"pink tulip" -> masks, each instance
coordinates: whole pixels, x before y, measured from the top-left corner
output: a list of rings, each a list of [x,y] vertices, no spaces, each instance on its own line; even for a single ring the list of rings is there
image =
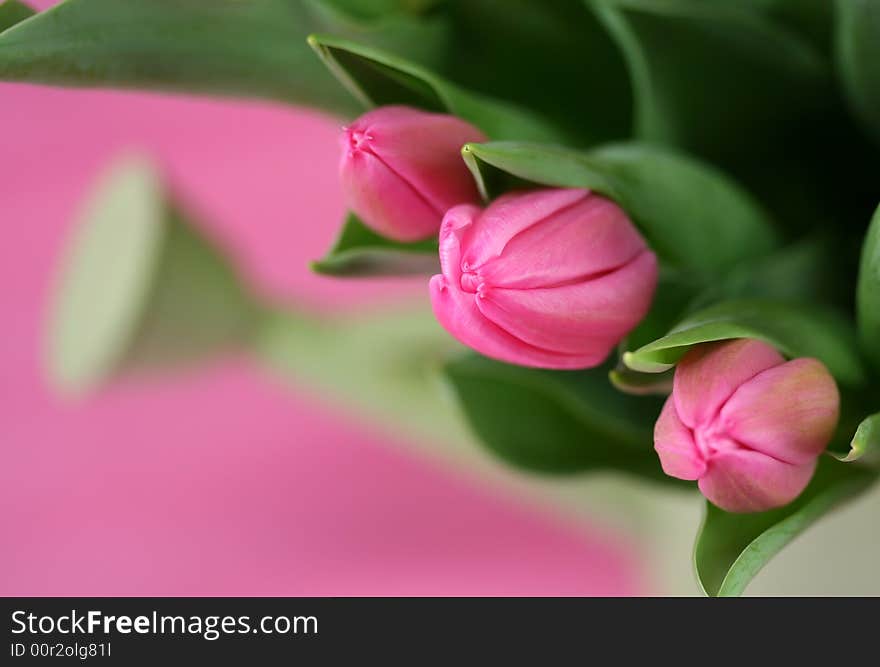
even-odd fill
[[[795,499],[804,489],[812,477],[819,456],[830,441],[838,420],[839,396],[835,382],[823,364],[816,359],[802,358],[787,361],[770,345],[749,338],[695,346],[679,363],[675,372],[672,395],[667,400],[655,427],[655,448],[667,475],[686,480],[697,480],[701,491],[714,505],[731,512],[759,512],[784,505]]]
[[[436,235],[445,212],[456,204],[480,202],[480,197],[472,177],[462,159],[460,151],[465,142],[484,142],[487,138],[477,129],[463,120],[450,115],[430,113],[402,106],[385,106],[366,113],[343,130],[340,172],[343,189],[349,207],[365,224],[386,237],[401,241],[415,241]]]
[[[582,189],[552,189],[504,195],[484,210],[472,205],[457,206],[446,213],[440,232],[440,260],[443,274],[434,276],[429,284],[435,316],[454,337],[488,357],[525,366],[559,369],[589,368],[600,364],[614,347],[647,313],[657,281],[657,259],[625,214],[615,203]]]

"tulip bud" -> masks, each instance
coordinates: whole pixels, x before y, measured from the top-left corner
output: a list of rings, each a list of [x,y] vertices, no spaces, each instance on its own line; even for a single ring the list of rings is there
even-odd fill
[[[787,361],[770,345],[750,338],[700,345],[685,355],[676,368],[672,394],[667,401],[655,426],[655,446],[664,471],[671,476],[687,480],[698,480],[699,489],[713,503],[724,510],[742,513],[768,510],[791,502],[804,490],[813,475],[818,457],[830,441],[838,420],[839,396],[835,382],[823,364],[816,359],[802,358]]]
[[[558,369],[588,368],[600,364],[619,341],[646,315],[657,281],[657,260],[624,212],[611,201],[582,189],[551,189],[504,195],[484,210],[472,205],[457,206],[446,213],[440,232],[440,257],[442,272],[430,281],[431,300],[437,320],[458,340],[489,357],[518,365]]]
[[[430,113],[402,106],[385,106],[366,113],[343,130],[340,172],[343,189],[349,207],[365,224],[386,237],[405,242],[423,239],[436,235],[445,211],[458,204],[480,202],[480,197],[472,177],[462,159],[460,151],[464,143],[485,141],[486,137],[477,129],[463,120],[450,115]]]

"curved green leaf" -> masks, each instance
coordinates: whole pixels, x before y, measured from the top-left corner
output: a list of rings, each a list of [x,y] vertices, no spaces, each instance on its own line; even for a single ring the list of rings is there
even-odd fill
[[[387,52],[328,35],[311,35],[308,41],[327,66],[345,87],[367,108],[393,104],[402,104],[456,115],[476,125],[492,138],[522,138],[530,140],[561,140],[565,134],[551,122],[525,109],[466,90],[446,80],[423,67]]]
[[[726,512],[707,502],[704,520],[697,536],[694,552],[694,562],[698,580],[704,592],[711,596],[736,596],[741,594],[760,569],[786,545],[812,524],[845,501],[852,499],[870,487],[877,479],[877,474],[865,468],[837,461],[830,457],[822,457],[813,480],[799,498],[783,508],[756,514],[734,514]]]
[[[861,341],[864,351],[880,369],[880,208],[877,209],[863,243],[857,291],[857,317]]]
[[[609,373],[609,379],[613,386],[622,392],[636,396],[658,395],[665,396],[672,392],[674,371],[671,369],[663,373],[643,373],[635,371],[629,368],[621,360]]]
[[[626,366],[620,356],[628,349],[633,349],[653,341],[662,336],[691,309],[691,305],[700,290],[701,284],[691,276],[667,270],[661,267],[660,277],[657,285],[649,312],[635,328],[618,344],[618,360],[616,365],[609,373],[609,379],[614,387],[621,391],[634,395],[665,395],[671,393],[674,370],[671,369],[665,373],[641,373]]]
[[[496,142],[485,144],[466,144],[462,154],[484,195],[490,197],[506,189],[528,183],[564,187],[589,188],[617,201],[642,230],[653,248],[668,264],[709,274],[722,273],[745,258],[763,254],[774,248],[775,237],[769,220],[758,204],[743,190],[713,167],[664,149],[635,143],[614,145],[583,152],[553,146],[508,142]]]
[[[756,298],[788,301],[833,303],[840,284],[834,267],[832,245],[824,238],[810,238],[738,265],[727,274],[710,281],[699,281],[687,274],[662,271],[651,309],[648,314],[619,346],[620,354],[639,348],[663,337],[688,314],[729,299]],[[641,373],[628,368],[622,359],[610,375],[611,382],[622,391],[638,394],[662,392],[670,393],[673,368],[661,373]]]
[[[0,2],[0,33],[9,28],[34,15],[35,13],[30,7],[16,0],[7,0],[4,2]]]
[[[587,5],[596,12],[616,41],[627,62],[635,99],[635,133],[638,138],[683,147],[700,155],[717,158],[752,150],[752,145],[778,137],[780,127],[803,116],[806,109],[817,106],[831,81],[824,60],[810,43],[783,29],[763,14],[739,2],[706,2],[702,0],[586,0]]]
[[[815,357],[822,361],[837,380],[844,384],[857,385],[865,381],[865,372],[858,354],[854,333],[847,322],[833,313],[807,305],[759,299],[737,299],[723,302],[689,315],[664,337],[623,355],[623,360],[628,367],[641,372],[664,372],[671,367],[694,345],[706,342],[738,338],[754,338],[768,342],[789,357]]]
[[[305,41],[310,32],[330,30],[369,42],[381,43],[423,63],[438,62],[446,48],[447,25],[442,19],[393,16],[370,22],[358,22],[317,0],[124,0],[68,0],[0,35],[0,79],[61,85],[141,88],[254,97],[315,106],[336,113],[351,114],[358,108],[319,63]]]
[[[845,462],[859,461],[876,465],[880,462],[880,412],[864,419],[859,426],[850,444],[850,450],[845,454],[840,455],[832,453],[838,460]]]
[[[493,453],[515,466],[542,473],[573,473],[594,470],[617,470],[658,480],[671,481],[662,472],[653,449],[653,425],[661,406],[660,399],[639,399],[614,391],[607,381],[607,368],[573,372],[553,372],[507,365],[472,354],[468,354],[447,364],[444,370],[457,396],[459,404],[476,434]]]
[[[837,15],[836,28],[836,52],[838,69],[849,97],[852,107],[868,128],[873,132],[876,139],[880,142],[880,0],[837,0],[835,6]]]
[[[440,271],[437,239],[413,243],[403,243],[390,240],[379,235],[368,228],[353,214],[349,214],[340,235],[334,245],[325,257],[312,263],[311,268],[319,274],[342,276],[386,276],[416,274],[432,275]]]

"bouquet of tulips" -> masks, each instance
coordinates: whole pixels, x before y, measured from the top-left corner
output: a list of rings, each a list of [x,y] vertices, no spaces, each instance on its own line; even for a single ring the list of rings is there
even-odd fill
[[[738,595],[769,558],[819,517],[871,487],[880,473],[880,204],[880,0],[124,0],[69,0],[36,16],[19,0],[0,3],[0,79],[66,85],[126,87],[257,98],[313,107],[342,118],[340,176],[349,210],[335,245],[312,267],[319,273],[352,279],[364,276],[422,276],[433,313],[395,324],[392,338],[369,326],[339,319],[320,330],[314,374],[346,357],[344,334],[366,340],[348,380],[371,392],[390,361],[439,369],[472,433],[501,459],[529,472],[564,474],[604,470],[698,490],[707,504],[694,555],[698,578],[708,595]],[[52,366],[63,385],[84,388],[124,366],[167,364],[243,341],[280,367],[296,356],[301,322],[286,309],[257,302],[143,163],[121,168],[93,204],[89,226],[66,265],[52,336]],[[413,382],[384,398],[386,416],[429,432],[446,399]],[[110,278],[96,269],[94,258],[108,251],[130,258],[136,277]],[[151,315],[133,316],[125,282],[153,281]],[[148,215],[112,205],[121,190],[136,193]],[[420,354],[392,356],[391,348],[422,350]]]

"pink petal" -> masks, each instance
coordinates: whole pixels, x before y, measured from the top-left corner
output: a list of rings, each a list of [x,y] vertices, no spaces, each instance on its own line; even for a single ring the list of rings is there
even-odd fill
[[[695,346],[678,364],[675,372],[673,392],[677,413],[683,422],[692,429],[707,424],[713,420],[724,403],[739,386],[762,371],[782,363],[784,359],[773,347],[761,341],[750,339],[738,339]]]
[[[812,460],[824,450],[833,435],[839,416],[839,395],[835,381],[822,363],[815,359],[799,358],[761,372],[738,388],[720,411],[720,426],[730,435],[748,447],[789,463],[801,464]]]
[[[359,215],[365,224],[384,236],[402,241],[413,241],[429,237],[438,231],[443,213],[434,208],[405,181],[392,171],[375,156],[365,151],[356,151],[343,156],[340,174],[348,206]]]
[[[510,193],[495,200],[484,212],[479,224],[472,227],[463,239],[463,246],[466,250],[463,256],[464,262],[470,267],[481,267],[493,258],[498,257],[511,238],[535,224],[587,198],[589,191],[577,189],[543,189],[524,193]]]
[[[441,214],[454,205],[480,202],[480,196],[473,178],[462,159],[460,152],[463,145],[470,142],[484,142],[488,139],[482,132],[462,119],[450,115],[430,113],[404,107],[382,107],[361,117],[357,125],[370,139],[370,149],[393,171],[427,199]]]
[[[460,342],[489,357],[506,362],[525,366],[558,369],[571,369],[586,368],[596,364],[593,356],[564,355],[532,346],[506,332],[483,316],[475,303],[478,298],[475,294],[463,292],[454,284],[450,284],[443,275],[435,275],[428,284],[434,313],[441,325]]]
[[[816,465],[816,459],[797,465],[783,462],[759,452],[746,449],[736,449],[716,453],[710,460],[706,474],[699,480],[698,485],[701,491],[712,503],[729,512],[743,513],[764,511],[785,505],[794,500],[806,487],[813,475]]]
[[[529,288],[548,286],[585,279],[623,266],[645,249],[645,242],[619,206],[597,195],[591,195],[531,226],[511,238],[504,248],[501,257],[489,260],[479,270],[480,275],[494,287]]]
[[[657,264],[655,255],[647,250],[623,267],[596,279],[555,287],[536,289],[506,289],[487,286],[482,291],[483,298],[478,301],[478,307],[486,317],[514,336],[532,345],[561,353],[589,356],[595,364],[601,363],[615,345],[643,318],[650,306],[657,278]]]
[[[439,244],[440,263],[443,274],[450,283],[458,284],[461,277],[461,238],[465,231],[479,216],[482,210],[478,207],[468,204],[462,204],[448,210],[443,218],[440,231]]]
[[[703,476],[706,471],[707,466],[697,448],[691,430],[684,425],[677,415],[672,397],[669,397],[665,403],[654,429],[654,445],[660,459],[661,465],[666,474],[673,477],[686,480],[696,480]]]

